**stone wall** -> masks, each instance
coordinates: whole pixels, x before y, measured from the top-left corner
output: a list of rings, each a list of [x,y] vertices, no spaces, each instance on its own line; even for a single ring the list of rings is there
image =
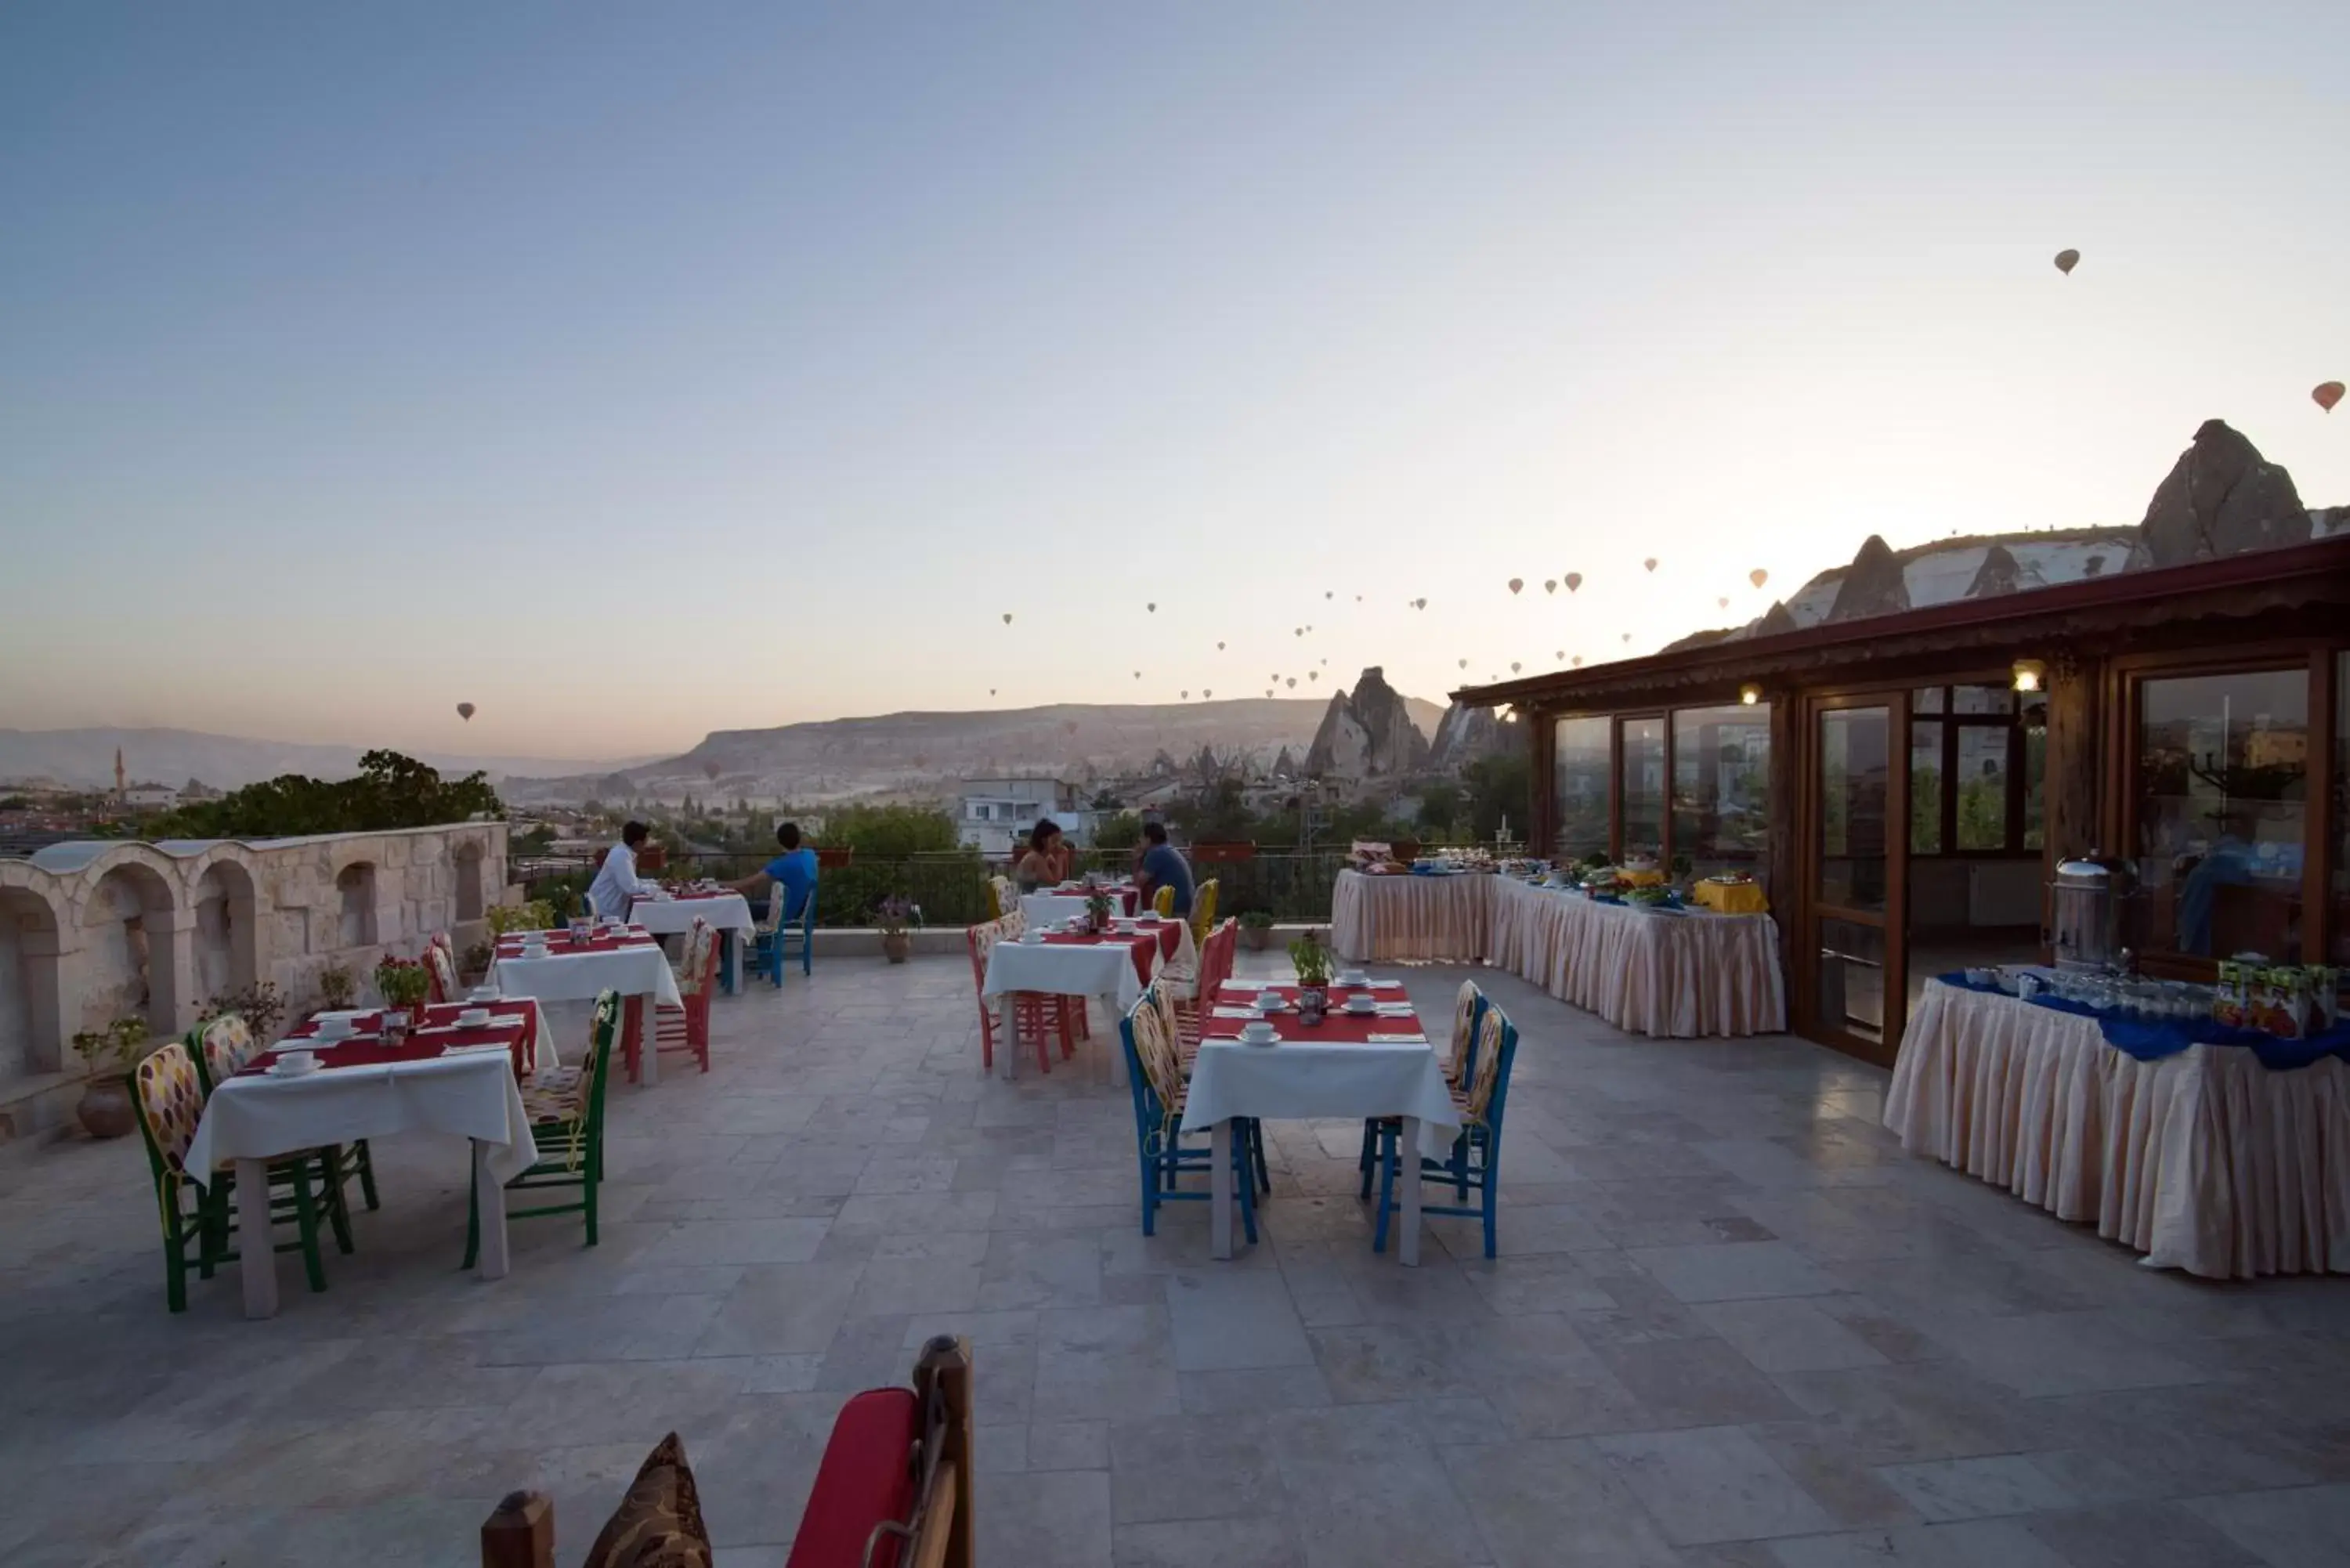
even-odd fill
[[[0,859],[0,1103],[56,1074],[78,1075],[71,1034],[140,1012],[159,1034],[185,1031],[207,998],[265,978],[298,1004],[317,996],[318,971],[337,962],[352,970],[366,995],[371,969],[384,952],[412,958],[434,930],[452,929],[461,950],[484,937],[485,908],[506,900],[507,826],[503,823],[473,823],[418,829],[265,841],[82,842],[51,846],[29,859]]]

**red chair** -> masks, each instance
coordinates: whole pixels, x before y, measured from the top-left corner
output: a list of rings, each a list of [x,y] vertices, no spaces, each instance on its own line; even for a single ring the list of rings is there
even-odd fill
[[[677,978],[683,1005],[657,1004],[655,1015],[654,1048],[657,1052],[691,1053],[704,1074],[709,1071],[710,1007],[717,975],[718,945],[714,933],[705,921],[696,917],[687,937],[682,961]],[[628,1066],[631,1082],[637,1077],[638,1056],[631,1052]]]
[[[1196,985],[1190,998],[1175,997],[1174,1002],[1179,1055],[1186,1067],[1199,1051],[1203,1022],[1226,981],[1231,977],[1236,960],[1238,919],[1229,918],[1213,929],[1201,950]]]
[[[458,999],[460,991],[452,941],[446,931],[433,933],[428,941],[422,956],[428,977],[428,1001],[436,1004],[452,1002]]]
[[[1069,1010],[1063,1005],[1065,998],[1035,992],[1014,992],[1009,998],[1014,1048],[1017,1048],[1024,1036],[1035,1040],[1041,1072],[1050,1073],[1048,1037],[1055,1033],[1059,1034],[1065,1058],[1074,1054]],[[967,938],[982,1022],[983,1068],[992,1070],[996,1021],[984,990],[989,959],[995,945],[1006,937],[1004,922],[1000,920],[967,928]]]

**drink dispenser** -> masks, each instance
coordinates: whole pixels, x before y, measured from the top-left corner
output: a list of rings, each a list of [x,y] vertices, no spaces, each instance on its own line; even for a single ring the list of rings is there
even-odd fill
[[[2106,971],[2116,961],[2116,910],[2112,874],[2106,867],[2090,858],[2066,860],[2057,865],[2053,888],[2054,949],[2057,968],[2062,971]]]

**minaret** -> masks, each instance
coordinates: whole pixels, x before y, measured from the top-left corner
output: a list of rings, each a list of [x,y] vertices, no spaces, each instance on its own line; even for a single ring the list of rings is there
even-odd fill
[[[118,797],[127,794],[127,782],[124,761],[121,750],[118,745],[114,762],[115,792]]]

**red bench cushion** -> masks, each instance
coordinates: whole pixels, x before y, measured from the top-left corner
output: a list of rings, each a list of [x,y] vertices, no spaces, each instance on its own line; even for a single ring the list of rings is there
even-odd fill
[[[886,1521],[906,1522],[915,1504],[915,1481],[909,1456],[920,1435],[920,1406],[910,1388],[872,1389],[851,1397],[837,1417],[787,1562],[787,1568],[859,1568],[873,1527]],[[876,1545],[870,1568],[897,1568],[903,1539],[892,1536]]]

